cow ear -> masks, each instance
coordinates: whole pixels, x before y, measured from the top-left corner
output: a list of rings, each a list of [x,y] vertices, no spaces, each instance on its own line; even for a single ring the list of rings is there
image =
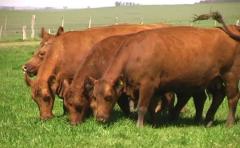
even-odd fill
[[[84,95],[88,98],[93,95],[93,93],[94,83],[98,80],[95,80],[95,79],[91,77],[87,77],[87,79],[85,79],[84,84]]]
[[[117,93],[119,94],[125,87],[125,85],[123,79],[120,77],[117,82],[116,82],[114,86]]]
[[[85,90],[89,91],[93,89],[94,85],[97,80],[95,80],[95,79],[91,77],[87,77],[84,82]]]
[[[93,85],[99,80],[97,80],[94,78],[90,76],[88,76],[86,80],[90,82],[88,83],[92,83]]]
[[[49,38],[50,35],[46,32],[44,27],[41,28],[41,32],[40,36],[42,39],[46,39]]]
[[[51,87],[51,90],[55,91],[57,86],[56,80],[56,76],[55,75],[51,75],[48,80],[48,85],[50,89]]]
[[[58,30],[55,36],[58,36],[64,33],[64,29],[61,25],[58,29]]]

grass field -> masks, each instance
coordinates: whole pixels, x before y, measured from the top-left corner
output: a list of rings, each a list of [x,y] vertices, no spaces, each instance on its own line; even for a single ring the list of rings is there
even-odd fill
[[[37,105],[31,100],[29,88],[25,84],[23,80],[23,75],[21,71],[21,65],[25,63],[31,56],[32,52],[38,47],[35,42],[26,44],[14,43],[0,43],[0,147],[81,147],[174,147],[239,147],[240,141],[240,124],[238,120],[233,128],[225,128],[225,122],[228,110],[226,99],[217,112],[215,122],[213,128],[206,128],[202,125],[197,125],[193,123],[194,109],[192,101],[188,103],[186,112],[182,114],[179,121],[172,123],[168,123],[164,117],[160,118],[159,127],[153,128],[147,123],[145,127],[141,129],[135,128],[136,120],[125,118],[119,108],[115,107],[112,120],[108,125],[103,125],[96,122],[93,117],[88,118],[85,123],[74,127],[69,124],[66,116],[62,116],[62,100],[56,99],[54,107],[54,112],[55,116],[52,120],[40,122]],[[81,25],[81,18],[87,20],[91,14],[94,14],[94,22],[97,24],[106,24],[113,23],[112,18],[118,14],[120,21],[125,22],[137,23],[141,15],[147,23],[163,21],[173,23],[189,23],[192,14],[209,11],[211,7],[213,10],[217,9],[224,14],[228,23],[234,22],[239,16],[240,6],[236,4],[218,4],[216,5],[199,5],[165,6],[155,6],[127,8],[86,9],[81,11],[77,10],[68,10],[67,12],[59,11],[55,13],[51,11],[46,12],[42,11],[35,11],[38,18],[37,26],[58,25],[56,24],[63,14],[69,27],[79,20]],[[11,21],[10,16],[18,18],[18,23],[11,22],[15,25],[25,22],[31,17],[32,11],[8,11],[3,14],[1,10],[0,17],[0,25],[6,13],[9,17],[9,26]],[[208,98],[204,110],[204,115],[211,101]],[[208,27],[212,22],[206,21],[201,24]],[[10,40],[15,40],[18,36],[13,36]],[[47,19],[45,25],[44,22],[45,17]],[[240,105],[237,114],[239,116]]]
[[[27,25],[27,30],[28,38],[30,35],[30,29],[31,17],[34,13],[36,16],[36,29],[38,33],[40,29],[42,27],[50,28],[54,32],[61,24],[61,19],[63,15],[65,19],[65,30],[78,30],[87,28],[88,24],[89,18],[92,17],[92,26],[100,26],[114,24],[115,22],[115,17],[118,17],[119,23],[140,23],[142,17],[145,24],[146,23],[156,23],[161,22],[173,24],[189,25],[192,18],[194,14],[208,13],[210,10],[217,11],[221,12],[225,19],[227,23],[235,23],[237,19],[240,19],[240,3],[221,3],[217,4],[205,4],[183,5],[176,5],[154,6],[146,6],[124,7],[102,8],[95,9],[65,10],[32,10],[22,11],[18,10],[12,11],[0,10],[0,26],[2,25],[4,28],[5,20],[6,15],[7,17],[7,30],[3,31],[3,35],[2,40],[21,40],[22,29],[21,31],[23,25]],[[195,25],[206,26],[213,26],[215,22],[211,21],[204,21]]]
[[[153,129],[149,123],[142,129],[136,128],[134,120],[125,118],[120,110],[116,106],[113,118],[109,125],[103,125],[96,122],[93,117],[89,118],[84,124],[73,127],[69,125],[66,116],[62,116],[61,99],[56,99],[54,108],[55,118],[44,122],[39,120],[38,110],[36,104],[31,100],[30,91],[26,86],[23,80],[23,75],[21,71],[21,66],[31,55],[31,54],[37,46],[31,46],[16,46],[0,47],[0,118],[0,147],[85,147],[143,147],[226,147],[239,147],[240,127],[239,121],[233,128],[225,128],[225,120],[227,113],[227,105],[226,101],[221,105],[217,113],[214,127],[210,128],[206,128],[202,125],[195,125],[193,121],[194,111],[193,103],[189,102],[187,106],[187,111],[183,114],[178,122],[172,123],[168,123],[163,116],[160,121],[159,127]],[[207,104],[204,108],[206,113],[210,100],[207,100]]]

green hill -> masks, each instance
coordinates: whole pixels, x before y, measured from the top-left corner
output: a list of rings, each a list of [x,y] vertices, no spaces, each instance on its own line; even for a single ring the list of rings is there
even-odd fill
[[[87,28],[88,24],[89,18],[92,17],[92,25],[95,26],[109,25],[115,23],[115,17],[119,17],[118,18],[119,23],[140,23],[142,18],[144,23],[152,23],[163,22],[172,24],[183,25],[189,25],[192,18],[194,14],[208,13],[210,10],[222,12],[227,23],[235,23],[240,17],[240,3],[214,3],[210,4],[205,4],[183,5],[170,5],[148,6],[119,7],[102,8],[88,9],[80,9],[58,10],[0,10],[0,26],[2,25],[4,29],[5,19],[7,16],[7,29],[4,33],[2,39],[14,39],[21,38],[21,29],[23,25],[27,25],[28,33],[30,36],[30,29],[31,17],[34,13],[36,16],[36,28],[38,33],[41,27],[50,28],[53,32],[56,31],[57,27],[61,25],[61,19],[63,15],[65,19],[65,30],[76,30]],[[215,24],[211,21],[206,21],[205,22],[201,22],[197,25],[207,26],[211,26]]]

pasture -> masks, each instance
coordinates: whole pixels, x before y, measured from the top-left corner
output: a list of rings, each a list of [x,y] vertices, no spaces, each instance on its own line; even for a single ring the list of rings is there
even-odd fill
[[[160,22],[178,25],[190,25],[192,19],[195,14],[208,13],[210,10],[215,11],[219,11],[224,17],[226,22],[229,23],[234,24],[239,17],[240,9],[240,3],[220,3],[218,4],[206,4],[184,5],[174,5],[152,6],[145,6],[123,7],[98,8],[96,9],[88,9],[52,10],[14,10],[16,11],[8,10],[0,10],[0,26],[2,25],[4,29],[5,22],[6,16],[7,18],[6,32],[3,28],[2,41],[16,40],[20,40],[22,37],[22,26],[25,25],[27,26],[27,37],[30,38],[31,30],[31,18],[34,13],[36,16],[36,32],[39,33],[41,27],[45,27],[46,29],[50,29],[54,33],[61,24],[62,15],[64,18],[64,27],[66,31],[73,30],[79,30],[86,29],[88,26],[89,18],[92,17],[92,26],[99,26],[110,25],[115,23],[115,17],[118,17],[118,23],[140,23],[142,19],[144,23],[158,23]],[[213,21],[204,21],[194,24],[194,25],[207,27],[215,25]]]
[[[0,43],[0,139],[0,147],[239,147],[240,125],[238,118],[240,105],[238,105],[237,118],[236,124],[231,128],[226,128],[225,124],[228,108],[226,99],[220,107],[215,117],[214,127],[206,128],[202,125],[198,125],[193,122],[193,118],[195,111],[192,99],[187,105],[187,109],[176,122],[168,122],[163,114],[159,119],[159,124],[157,128],[152,128],[148,122],[143,129],[136,128],[136,116],[127,119],[116,105],[110,124],[104,124],[97,123],[92,116],[83,124],[76,126],[72,126],[68,123],[67,116],[62,116],[62,101],[56,97],[54,108],[55,117],[47,121],[40,121],[37,105],[32,101],[29,88],[24,84],[21,67],[32,55],[34,51],[38,46],[38,41],[30,44],[23,42],[22,44],[14,43]],[[30,22],[31,14],[35,13],[39,19],[37,21],[37,27],[45,26],[48,27],[56,27],[60,25],[61,21],[61,16],[64,15],[66,23],[66,30],[77,29],[83,28],[88,25],[80,22],[82,21],[87,22],[90,16],[94,15],[94,24],[101,25],[112,24],[116,15],[120,18],[120,22],[139,23],[139,16],[143,16],[146,23],[163,22],[178,24],[189,24],[193,14],[206,13],[212,8],[212,10],[219,10],[224,16],[227,23],[235,23],[235,20],[239,18],[240,10],[240,5],[235,3],[225,4],[212,4],[208,5],[204,4],[199,5],[163,6],[139,6],[131,8],[122,7],[118,8],[90,9],[79,10],[20,11],[0,11],[0,25],[3,21],[4,15],[8,13],[9,19],[8,24],[21,25],[25,22]],[[20,35],[16,33],[6,38],[6,40],[18,40]],[[197,25],[208,26],[214,25],[213,21],[204,21]],[[204,116],[212,100],[208,99],[204,108]],[[10,20],[11,16],[20,20],[15,22]]]

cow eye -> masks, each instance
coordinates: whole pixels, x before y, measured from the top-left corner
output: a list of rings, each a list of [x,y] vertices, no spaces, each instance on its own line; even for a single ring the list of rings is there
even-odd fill
[[[78,105],[75,107],[76,111],[80,113],[82,111],[82,107],[79,105]]]
[[[49,96],[44,96],[43,98],[44,102],[49,102],[51,99],[51,97]]]
[[[45,54],[45,52],[40,52],[39,55],[41,57],[43,57]]]
[[[112,96],[109,96],[105,97],[105,100],[109,102],[112,101]]]

